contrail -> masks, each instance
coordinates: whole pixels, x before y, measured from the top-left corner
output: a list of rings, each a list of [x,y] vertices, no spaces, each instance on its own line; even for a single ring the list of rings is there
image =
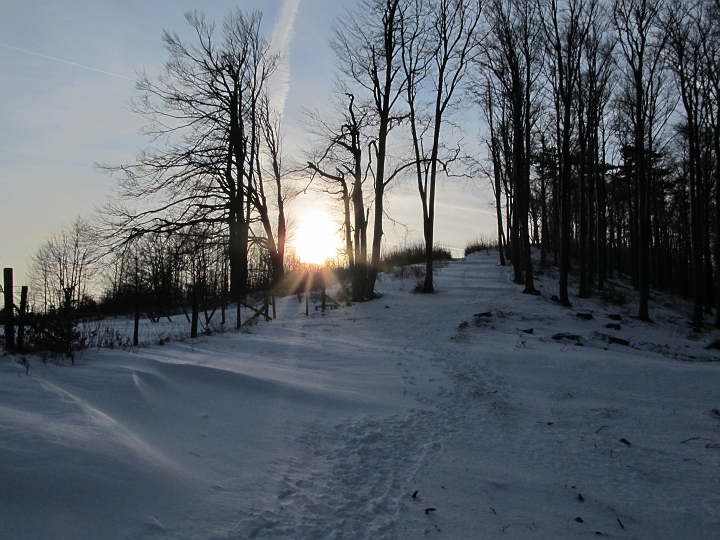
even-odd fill
[[[0,46],[17,51],[33,55],[78,67],[97,72],[132,81],[136,80],[131,78],[111,72],[105,71],[88,66],[72,62],[58,58],[12,46],[0,43]]]
[[[271,98],[273,106],[278,113],[282,116],[289,91],[290,68],[288,59],[287,58],[288,46],[292,38],[294,24],[300,0],[285,0],[280,16],[274,26],[272,34],[272,47],[274,51],[282,55],[283,59],[272,78],[272,88],[273,90]]]

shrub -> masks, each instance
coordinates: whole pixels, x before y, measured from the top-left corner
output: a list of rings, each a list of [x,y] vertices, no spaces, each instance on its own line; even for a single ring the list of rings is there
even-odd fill
[[[483,251],[488,252],[492,249],[497,249],[498,246],[496,241],[489,240],[483,237],[479,237],[467,243],[464,251],[464,255],[466,256],[472,253]]]
[[[383,271],[415,264],[426,263],[425,250],[425,245],[420,242],[402,247],[397,247],[387,253],[381,258],[380,269]],[[447,249],[436,245],[433,249],[433,261],[439,261],[441,260],[446,261],[452,260],[451,252]]]
[[[77,320],[73,315],[72,310],[64,308],[57,309],[51,308],[46,314],[29,314],[26,329],[25,346],[28,351],[36,353],[46,361],[50,356],[59,358],[62,354],[68,357],[74,362],[74,353],[87,347],[87,337],[80,331]]]

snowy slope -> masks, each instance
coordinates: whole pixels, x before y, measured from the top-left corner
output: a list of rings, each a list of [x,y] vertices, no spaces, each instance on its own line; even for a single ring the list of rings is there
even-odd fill
[[[295,298],[281,300],[277,320],[253,326],[250,333],[227,333],[127,351],[88,351],[72,365],[31,363],[29,375],[9,358],[0,359],[0,538],[74,539],[397,538],[720,538],[720,352],[703,348],[718,335],[698,333],[686,325],[681,302],[658,295],[650,310],[655,323],[640,323],[632,318],[632,298],[626,308],[586,299],[568,310],[550,301],[556,281],[540,278],[541,297],[523,295],[493,254],[473,254],[438,271],[436,296],[412,295],[413,280],[384,277],[377,287],[385,295],[377,301],[306,316]],[[609,342],[609,336],[628,340],[629,346]],[[592,321],[578,318],[577,313],[593,313]]]

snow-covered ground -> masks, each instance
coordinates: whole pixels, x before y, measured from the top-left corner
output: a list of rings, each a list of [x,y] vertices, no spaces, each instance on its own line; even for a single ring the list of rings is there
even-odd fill
[[[252,326],[249,332],[231,332],[129,350],[90,350],[70,363],[46,364],[31,358],[29,374],[9,357],[0,358],[0,537],[10,539],[274,539],[563,538],[720,539],[720,352],[704,348],[719,335],[692,332],[682,302],[657,294],[650,308],[655,323],[637,322],[632,292],[616,282],[612,288],[630,299],[625,307],[594,300],[577,301],[571,310],[551,302],[557,281],[541,277],[539,297],[524,295],[492,253],[471,255],[438,271],[436,295],[412,295],[414,280],[384,277],[378,286],[382,299],[307,316],[295,297],[279,301],[277,320]],[[630,346],[609,342],[610,336],[626,340]],[[592,313],[592,320],[580,319],[576,313]]]

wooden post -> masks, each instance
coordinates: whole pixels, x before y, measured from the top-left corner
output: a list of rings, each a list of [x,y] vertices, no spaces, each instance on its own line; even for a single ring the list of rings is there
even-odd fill
[[[21,299],[19,313],[17,341],[17,348],[19,352],[23,352],[24,346],[25,315],[27,310],[27,306],[28,286],[22,286],[21,291]]]
[[[139,301],[136,297],[134,315],[133,345],[134,346],[138,346],[139,342],[139,330],[140,310]]]
[[[263,312],[264,312],[265,321],[267,322],[270,320],[269,315],[269,294],[267,290],[265,290],[264,293],[264,308]]]
[[[222,299],[221,304],[222,308],[221,313],[221,324],[224,325],[226,324],[226,310],[228,306],[228,285],[227,266],[225,262],[223,262],[222,267]]]
[[[63,290],[65,298],[65,307],[64,309],[66,318],[64,322],[65,329],[64,330],[64,338],[66,350],[66,357],[70,358],[74,366],[73,340],[73,322],[72,303],[73,287],[68,287]]]
[[[312,285],[312,275],[309,271],[306,275],[305,286],[305,312],[306,316],[309,315],[309,300],[310,292]]]
[[[321,288],[321,311],[324,313],[327,307],[327,298],[326,287],[325,274],[326,270],[324,270],[318,275],[321,282],[320,284]]]
[[[3,288],[4,292],[5,332],[5,345],[6,349],[11,350],[15,348],[14,320],[13,269],[11,268],[5,268],[3,273],[4,275],[4,281]]]
[[[276,313],[276,297],[273,291],[271,298],[272,308],[273,317],[272,315],[273,320],[277,318]]]
[[[226,282],[223,278],[222,296],[221,301],[221,325],[225,325],[226,321],[226,317],[225,313],[227,300],[227,291]]]
[[[198,288],[197,283],[193,283],[192,290],[192,309],[191,332],[191,338],[196,338],[198,331],[199,305],[198,292]]]
[[[138,346],[139,342],[139,330],[140,308],[139,264],[137,255],[135,258],[135,273],[134,277],[135,281],[134,283],[135,287],[135,295],[134,302],[135,300],[134,321],[133,342],[133,346]]]

